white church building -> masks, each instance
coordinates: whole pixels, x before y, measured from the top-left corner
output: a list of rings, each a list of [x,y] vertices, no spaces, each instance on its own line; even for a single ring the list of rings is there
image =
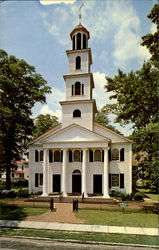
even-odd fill
[[[91,72],[92,57],[91,50],[88,46],[88,42],[90,35],[87,29],[79,23],[73,30],[70,35],[72,42],[72,50],[66,50],[69,67],[68,74],[64,75],[64,79],[66,87],[65,101],[60,102],[62,109],[62,123],[51,129],[32,142],[29,149],[29,191],[35,193],[41,191],[43,196],[60,193],[65,197],[69,195],[75,195],[80,194],[87,198],[90,195],[100,195],[104,198],[109,198],[110,191],[117,190],[127,193],[132,193],[132,141],[125,137],[101,125],[94,121],[95,115],[97,111],[96,102],[92,97],[92,93],[94,86],[93,74]]]

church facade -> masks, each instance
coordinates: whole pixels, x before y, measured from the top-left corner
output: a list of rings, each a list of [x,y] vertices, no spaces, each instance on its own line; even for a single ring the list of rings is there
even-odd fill
[[[97,111],[96,102],[92,97],[92,92],[94,87],[93,75],[91,72],[92,57],[91,50],[88,46],[88,42],[90,35],[87,29],[79,23],[73,30],[70,35],[72,43],[72,50],[67,50],[68,63],[69,67],[68,74],[63,77],[66,85],[66,93],[65,101],[60,102],[62,109],[62,123],[45,133],[31,143],[29,150],[29,192],[35,193],[41,191],[43,196],[48,196],[49,194],[60,193],[65,197],[68,195],[80,194],[87,198],[90,195],[101,195],[105,198],[109,198],[110,190],[118,190],[127,193],[132,193],[132,141],[125,137],[101,125],[94,121],[95,115]]]

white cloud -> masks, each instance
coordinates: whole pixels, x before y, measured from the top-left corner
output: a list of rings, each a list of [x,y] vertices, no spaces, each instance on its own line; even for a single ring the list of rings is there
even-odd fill
[[[40,3],[43,5],[60,4],[63,3],[68,4],[72,4],[77,0],[40,0]]]
[[[93,73],[95,88],[93,91],[93,98],[96,99],[97,108],[100,109],[105,105],[107,104],[114,103],[114,101],[110,100],[109,99],[109,98],[111,94],[112,93],[107,93],[105,89],[104,88],[104,87],[106,83],[106,75],[103,73],[102,73],[97,72]]]

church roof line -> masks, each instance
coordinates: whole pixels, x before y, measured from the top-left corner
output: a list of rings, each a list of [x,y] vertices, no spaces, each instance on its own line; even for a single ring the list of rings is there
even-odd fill
[[[75,27],[70,34],[71,40],[73,37],[73,35],[75,32],[82,31],[86,32],[88,36],[88,40],[90,37],[90,35],[88,30],[80,23],[81,24],[79,24],[76,26]]]
[[[96,125],[108,131],[109,131],[114,134],[117,135],[123,139],[127,140],[129,142],[134,143],[134,141],[130,139],[129,139],[126,137],[118,133],[111,129],[106,127],[107,126],[102,125],[97,122],[94,122],[94,125]]]
[[[48,135],[52,132],[54,132],[61,128],[62,126],[62,125],[60,122],[59,124],[52,128],[48,130],[44,133],[29,143],[29,145],[31,145],[38,141],[38,140],[43,139],[43,137],[47,136]]]

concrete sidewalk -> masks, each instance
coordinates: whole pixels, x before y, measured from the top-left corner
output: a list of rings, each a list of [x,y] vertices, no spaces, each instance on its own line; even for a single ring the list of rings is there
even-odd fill
[[[94,232],[113,233],[131,234],[144,235],[152,235],[157,236],[159,235],[159,231],[157,228],[153,228],[133,227],[113,226],[92,225],[80,224],[58,223],[43,222],[31,221],[20,221],[4,220],[0,220],[0,227],[17,228],[23,228],[42,229],[61,230],[69,231],[88,232]]]

